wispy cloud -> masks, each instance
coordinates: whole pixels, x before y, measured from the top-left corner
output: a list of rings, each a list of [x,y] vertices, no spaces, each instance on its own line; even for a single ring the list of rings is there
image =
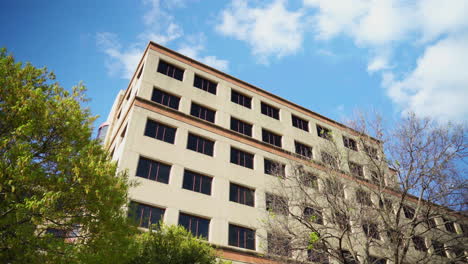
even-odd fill
[[[303,12],[299,10],[295,11],[291,11],[287,9],[283,0],[275,0],[270,4],[258,7],[252,7],[244,0],[232,1],[229,7],[222,11],[220,24],[216,26],[216,30],[222,34],[248,43],[252,49],[252,53],[257,56],[260,62],[267,63],[270,56],[281,57],[296,53],[302,46],[304,30]]]
[[[147,7],[147,11],[142,15],[143,31],[138,34],[134,42],[124,48],[120,42],[116,34],[109,32],[100,32],[96,34],[96,40],[97,46],[108,56],[106,63],[109,74],[123,78],[130,79],[135,70],[144,50],[145,46],[149,41],[153,41],[163,45],[167,45],[176,41],[178,42],[179,50],[193,58],[201,61],[213,67],[226,71],[229,64],[227,60],[223,60],[211,55],[201,55],[205,50],[204,39],[200,39],[195,46],[188,45],[192,42],[193,35],[185,36],[184,31],[181,25],[177,23],[175,18],[171,13],[173,9],[186,7],[183,0],[170,1],[148,0],[143,0],[143,4]],[[200,34],[201,38],[205,38],[203,34]]]

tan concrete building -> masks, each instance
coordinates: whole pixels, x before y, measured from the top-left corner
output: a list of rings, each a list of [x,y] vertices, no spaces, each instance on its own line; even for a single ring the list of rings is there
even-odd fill
[[[321,167],[305,160],[300,156],[307,156],[314,160],[321,160],[321,147],[325,142],[324,136],[330,130],[342,149],[351,147],[343,144],[342,136],[353,139],[356,132],[339,123],[173,51],[154,43],[150,42],[127,89],[118,95],[105,126],[101,127],[105,145],[117,162],[119,169],[128,169],[129,175],[141,184],[130,190],[130,198],[137,211],[140,226],[145,227],[161,219],[168,224],[183,224],[195,234],[203,236],[212,244],[219,246],[221,255],[235,263],[270,263],[258,254],[265,251],[266,237],[261,221],[266,215],[265,205],[266,194],[276,178],[268,174],[272,163],[284,164],[286,173],[290,170],[291,161],[298,162],[317,170]],[[367,168],[362,168],[364,178],[372,178]],[[343,171],[349,171],[348,164],[342,164]],[[394,179],[387,179],[388,184],[394,184]]]

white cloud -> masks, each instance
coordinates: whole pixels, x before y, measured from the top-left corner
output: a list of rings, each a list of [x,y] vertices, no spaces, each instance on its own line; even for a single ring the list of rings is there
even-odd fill
[[[194,59],[202,62],[214,68],[224,71],[228,70],[229,62],[226,60],[219,59],[214,56],[200,56],[199,53],[205,49],[203,43],[205,38],[203,34],[198,34],[197,36],[193,36],[189,37],[187,43],[183,44],[178,50],[178,52],[186,56],[190,57]]]
[[[425,52],[418,61],[416,68],[407,76],[398,82],[391,73],[384,76],[383,85],[388,88],[388,94],[395,103],[402,106],[404,111],[413,111],[418,115],[435,117],[440,120],[466,120],[468,113],[468,105],[466,101],[468,97],[468,74],[465,72],[468,67],[468,34],[461,37],[446,38],[428,47]]]
[[[109,56],[109,60],[106,63],[108,70],[111,75],[117,75],[122,78],[127,79],[131,78],[135,70],[142,55],[143,50],[135,47],[130,48],[125,51],[123,51],[116,35],[112,33],[106,32],[96,33],[96,39],[98,47],[106,54]]]
[[[372,74],[377,72],[382,73],[382,84],[387,89],[387,93],[394,103],[405,111],[413,111],[420,115],[432,116],[438,119],[445,119],[466,120],[468,106],[464,105],[463,98],[467,98],[468,84],[462,70],[468,68],[468,44],[465,39],[468,34],[468,0],[452,0],[448,1],[432,0],[416,0],[412,1],[400,0],[304,0],[304,5],[314,10],[313,19],[316,38],[320,40],[328,40],[341,36],[346,36],[352,39],[357,46],[368,50],[369,56],[367,71]],[[417,60],[417,66],[406,76],[399,80],[395,80],[398,70],[398,61],[392,56],[399,47],[409,44],[424,54]]]
[[[269,56],[284,57],[282,56],[293,54],[301,48],[304,32],[303,15],[302,11],[287,11],[283,0],[276,0],[270,4],[260,7],[250,7],[245,0],[234,0],[228,8],[222,11],[221,19],[221,23],[216,27],[217,31],[223,34],[246,42],[251,46],[253,54],[258,56],[260,61],[266,63]]]
[[[97,33],[96,38],[98,47],[108,56],[106,63],[108,70],[111,75],[118,75],[122,78],[129,79],[131,78],[143,53],[145,46],[150,40],[162,45],[172,44],[175,41],[179,41],[181,47],[180,51],[186,55],[221,70],[227,70],[229,64],[227,60],[223,60],[213,56],[203,56],[199,55],[205,50],[205,46],[201,44],[205,41],[203,33],[196,36],[200,38],[194,40],[193,36],[184,37],[184,32],[182,27],[176,23],[174,18],[170,11],[175,8],[185,7],[185,0],[166,1],[154,0],[143,0],[143,4],[148,7],[146,11],[143,15],[143,23],[145,26],[135,42],[125,48],[122,47],[115,34],[107,32]],[[193,43],[197,42],[196,46],[190,46],[191,41]]]

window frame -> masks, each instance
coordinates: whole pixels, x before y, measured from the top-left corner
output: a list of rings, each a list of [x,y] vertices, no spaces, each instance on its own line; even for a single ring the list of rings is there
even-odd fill
[[[155,120],[148,118],[145,126],[144,135],[145,136],[161,141],[171,144],[175,144],[175,141],[177,132],[177,128]],[[152,134],[153,132],[149,130],[151,124],[155,130],[154,133],[154,137]],[[162,131],[162,135],[158,132]]]
[[[215,141],[198,135],[190,132],[188,132],[186,149],[194,151],[208,156],[214,157],[214,155]],[[191,140],[195,140],[195,142],[192,142],[191,141]],[[193,143],[196,145],[193,147]],[[201,144],[201,149],[200,147]]]
[[[206,107],[193,101],[191,103],[190,111],[190,115],[192,116],[211,123],[215,123],[216,121],[216,110]],[[196,116],[196,111],[199,114],[197,115]],[[212,115],[212,121],[211,118],[211,113]],[[194,109],[197,108],[199,109]]]
[[[209,240],[210,229],[211,219],[187,213],[181,211],[179,214],[178,225],[179,225],[183,227],[188,231],[195,237],[204,239],[205,240]],[[207,224],[206,229],[206,236],[200,235],[199,230],[200,221],[202,224]],[[188,219],[188,227],[184,225],[180,222],[182,217],[187,217]],[[193,232],[192,227],[192,220],[196,220],[196,223],[195,232]],[[206,223],[203,223],[203,221],[206,221]]]
[[[296,140],[294,142],[295,149],[295,153],[300,156],[300,157],[309,159],[313,159],[313,147],[309,145],[302,143]],[[303,151],[305,150],[302,148],[304,148],[308,151]],[[305,155],[305,154],[309,154],[310,155]],[[304,153],[307,152],[309,153]]]
[[[229,187],[229,201],[232,202],[252,207],[255,207],[255,189],[242,185],[232,182],[230,182]],[[233,193],[233,188],[235,188],[234,192],[236,193]],[[251,197],[248,196],[251,195]]]
[[[280,108],[278,108],[270,104],[261,101],[261,114],[265,115],[277,120],[280,120]]]
[[[282,146],[282,135],[280,135],[269,130],[264,128],[262,128],[262,142],[275,146],[281,148]]]
[[[252,97],[245,94],[237,91],[237,90],[231,88],[231,102],[240,105],[249,109],[252,109]]]
[[[152,225],[156,224],[156,226],[160,222],[164,221],[165,214],[166,208],[160,207],[155,206],[131,200],[128,206],[127,215],[128,218],[130,218],[136,222],[138,222],[138,227],[143,228],[149,228],[151,224]],[[158,213],[159,213],[159,219],[157,222],[153,223],[151,217],[154,211]],[[145,208],[149,209],[148,223],[144,224],[143,225],[144,221]],[[132,216],[133,212],[136,216]],[[135,208],[134,213],[132,207],[133,208]]]
[[[357,152],[359,151],[358,145],[356,140],[350,137],[344,136],[344,135],[342,136],[343,140],[343,145],[347,148]]]
[[[332,140],[333,136],[333,133],[331,129],[321,125],[317,124],[316,125],[317,136],[324,139],[328,140]]]
[[[255,164],[255,154],[250,153],[242,150],[235,147],[231,146],[230,155],[230,163],[247,168],[252,169],[256,168],[255,167],[254,162]],[[234,155],[236,157],[233,157],[233,153]]]
[[[247,136],[252,137],[253,125],[237,118],[231,116],[230,121],[230,130],[231,130],[244,135]],[[235,127],[235,124],[233,123],[236,123],[238,128],[236,131]],[[246,128],[247,126],[247,130]]]
[[[180,101],[181,97],[175,95],[167,92],[161,89],[154,87],[153,88],[153,89],[151,97],[151,101],[170,108],[177,110],[179,109]],[[160,101],[157,100],[156,96],[158,91],[162,96]],[[165,103],[165,101],[166,96],[168,98]],[[171,105],[171,101],[172,103],[174,100],[174,104]]]
[[[252,250],[256,250],[256,230],[246,227],[238,225],[231,223],[229,223],[228,232],[228,245],[231,246],[248,249]],[[236,233],[237,239],[233,239],[235,240],[234,242],[231,238],[231,233]],[[241,243],[240,238],[241,238],[240,231],[244,232],[243,237],[244,235],[243,243]],[[251,239],[247,238],[251,236]],[[249,244],[248,241],[249,240],[251,241]],[[251,243],[252,247],[250,244]]]
[[[182,183],[182,187],[183,189],[203,194],[211,196],[212,189],[212,185],[213,177],[208,176],[188,169],[184,169],[183,179]],[[189,176],[190,177],[192,177],[191,182],[190,184]],[[204,188],[204,184],[206,184],[209,186]],[[199,184],[197,187],[197,182],[199,182]],[[205,190],[208,189],[208,191]]]
[[[215,95],[217,94],[217,89],[218,83],[201,76],[202,75],[196,74],[194,76],[194,81],[193,85],[194,87],[212,94]],[[201,86],[197,86],[197,80],[201,82],[200,85]],[[214,86],[214,87],[212,86],[213,84]]]
[[[172,165],[170,164],[151,159],[143,156],[139,156],[139,157],[135,174],[136,177],[144,178],[150,180],[166,184],[169,184]],[[139,174],[140,170],[144,170],[144,168],[139,166],[145,166],[142,164],[142,160],[146,160],[146,162],[150,162],[148,172],[146,172],[147,176],[147,177],[140,175]],[[152,169],[154,165],[158,165],[156,173],[154,180],[151,176]],[[160,176],[159,171],[160,173],[161,167],[165,167],[165,168],[167,172],[167,177],[165,176]],[[163,177],[163,179],[159,178]]]
[[[276,176],[280,176],[284,178],[286,174],[285,171],[285,167],[286,165],[280,162],[264,157],[264,174],[266,174]]]
[[[291,113],[292,121],[292,126],[307,132],[309,132],[309,121],[302,118],[296,115],[292,114]]]
[[[159,60],[157,70],[157,72],[177,80],[183,82],[184,77],[185,73],[185,69],[172,63],[167,62],[166,60],[160,59]],[[166,67],[165,71],[162,67]],[[161,65],[166,64],[165,66]],[[172,73],[169,72],[172,71]]]

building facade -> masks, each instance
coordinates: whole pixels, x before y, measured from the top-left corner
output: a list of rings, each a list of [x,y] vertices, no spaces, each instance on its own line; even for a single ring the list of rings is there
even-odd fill
[[[355,149],[357,132],[339,123],[159,45],[150,42],[127,89],[119,93],[105,125],[101,128],[105,133],[104,144],[118,164],[119,169],[127,169],[131,177],[140,183],[129,191],[134,217],[142,228],[162,220],[168,224],[180,224],[217,246],[221,256],[236,263],[275,263],[260,256],[267,248],[266,233],[261,220],[267,216],[266,201],[270,186],[274,185],[276,178],[271,175],[272,166],[279,164],[286,174],[291,170],[291,162],[301,163],[312,170],[320,170],[320,164],[315,162],[323,159],[322,147],[332,135],[341,149]],[[359,155],[357,151],[355,164],[341,164],[344,171],[358,171],[363,178],[371,180],[371,172],[359,165]],[[371,140],[378,152],[378,141]],[[395,180],[388,178],[388,185],[395,184]]]

